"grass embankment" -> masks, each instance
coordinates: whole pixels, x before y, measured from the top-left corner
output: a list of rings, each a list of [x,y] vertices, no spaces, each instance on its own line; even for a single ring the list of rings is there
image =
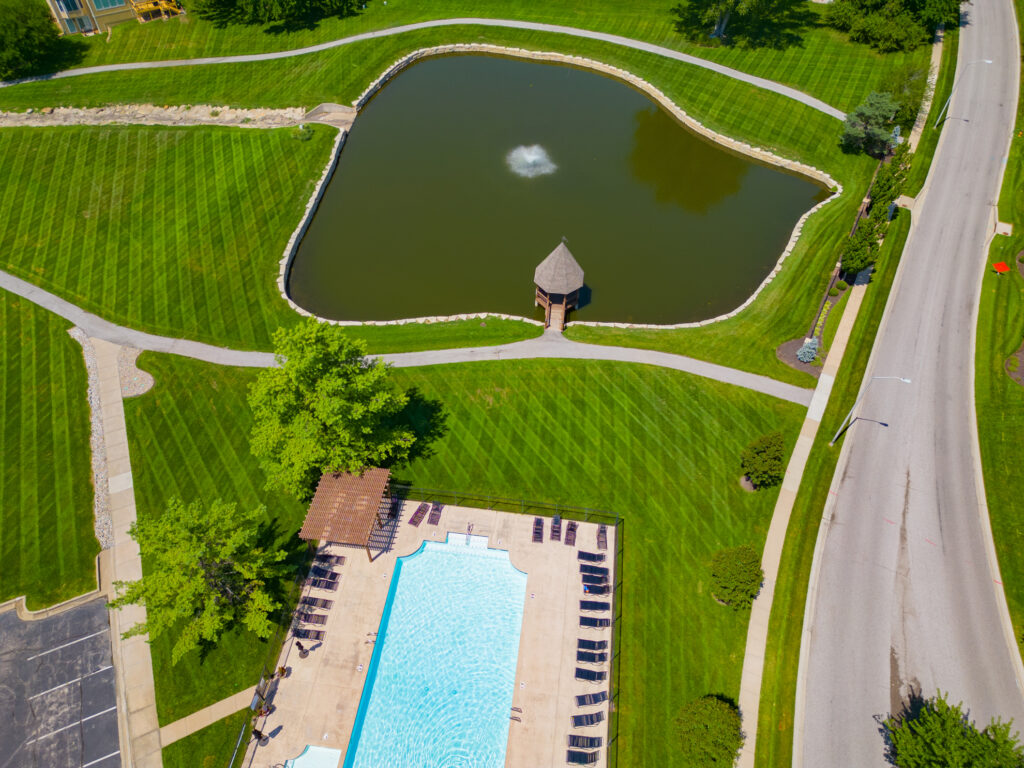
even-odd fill
[[[796,685],[807,590],[819,524],[842,443],[831,448],[827,445],[856,399],[910,226],[910,213],[901,210],[891,224],[880,254],[874,279],[868,288],[807,464],[791,516],[777,580],[770,621],[760,702],[756,759],[757,768],[784,768],[792,765],[793,725]]]
[[[1018,646],[1024,653],[1024,531],[1020,528],[1024,513],[1024,483],[1021,479],[1020,450],[1024,434],[1024,388],[1011,379],[1005,368],[1010,357],[1024,342],[1024,281],[1019,274],[1017,255],[1024,247],[1024,100],[1019,98],[1017,119],[999,201],[999,220],[1013,224],[1015,234],[1011,237],[997,236],[993,239],[988,262],[1006,261],[1012,269],[1008,275],[998,275],[986,268],[980,297],[975,366],[975,392],[979,439],[988,509],[1005,593]],[[1019,28],[1024,26],[1024,2],[1015,2]]]
[[[334,136],[334,129],[318,128],[310,141],[295,141],[289,129],[267,131],[236,128],[71,127],[0,130],[0,177],[7,179],[0,192],[0,267],[113,322],[163,335],[189,338],[237,348],[269,348],[272,331],[300,319],[278,292],[276,281],[281,254],[326,163]],[[354,329],[352,334],[367,338],[373,352],[398,352],[426,348],[503,343],[537,335],[541,330],[529,324],[490,318],[483,327],[478,321]]]
[[[164,768],[223,768],[227,766],[243,725],[248,722],[253,713],[248,709],[244,709],[212,724],[162,749],[162,759]],[[240,753],[244,754],[249,728],[239,749]]]
[[[422,486],[615,510],[623,514],[629,543],[624,562],[620,757],[629,765],[670,763],[675,744],[673,720],[685,700],[711,691],[737,697],[748,616],[719,606],[708,593],[709,560],[716,549],[746,543],[761,547],[777,493],[746,494],[738,484],[739,451],[754,437],[781,428],[791,448],[803,415],[800,407],[752,392],[668,370],[643,366],[581,361],[488,362],[394,371],[400,386],[417,386],[425,397],[440,400],[448,414],[446,435],[435,446],[436,454],[397,474]],[[230,499],[244,505],[265,502],[281,540],[293,539],[304,512],[297,503],[262,492],[262,477],[246,446],[251,420],[244,402],[246,385],[257,374],[147,353],[140,361],[158,379],[154,391],[126,403],[139,515],[158,514],[168,496]],[[153,645],[160,722],[166,723],[253,684],[271,646],[236,632],[203,660],[192,654],[172,669],[167,641]]]
[[[916,151],[914,161],[904,187],[903,194],[910,197],[916,197],[922,189],[943,128],[944,122],[935,128],[938,116],[951,92],[955,74],[958,50],[959,29],[952,29],[945,32],[940,68],[927,120]]]
[[[610,0],[562,0],[540,3],[523,0],[433,0],[427,4],[410,0],[392,0],[385,6],[377,0],[369,0],[366,10],[342,19],[330,18],[308,26],[218,24],[193,16],[146,25],[124,24],[115,28],[108,43],[103,35],[85,40],[84,56],[79,66],[137,61],[231,55],[293,49],[368,31],[432,19],[482,17],[552,23],[616,34],[685,52],[799,88],[844,110],[851,109],[891,71],[918,53],[879,55],[866,46],[851,44],[844,36],[822,25],[823,9],[808,3],[806,23],[796,25],[797,40],[792,45],[767,48],[697,46],[684,40],[673,28],[672,4],[659,0],[640,0],[627,4]],[[388,39],[373,41],[372,46],[388,49]],[[348,54],[350,62],[360,60],[353,47]]]
[[[86,373],[81,346],[67,335],[70,323],[12,294],[0,291],[0,457],[0,602],[25,594],[29,609],[37,609],[95,589],[95,558],[100,548],[93,532],[93,489],[90,464],[89,417]]]

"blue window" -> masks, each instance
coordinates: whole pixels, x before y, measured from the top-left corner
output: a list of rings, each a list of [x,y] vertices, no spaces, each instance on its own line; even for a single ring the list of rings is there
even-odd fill
[[[65,13],[78,11],[82,8],[78,0],[57,0],[58,7]]]
[[[95,8],[98,10],[105,10],[110,8],[122,6],[125,4],[125,0],[93,0]]]

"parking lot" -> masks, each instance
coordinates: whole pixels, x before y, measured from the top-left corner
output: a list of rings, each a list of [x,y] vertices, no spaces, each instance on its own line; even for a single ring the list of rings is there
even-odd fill
[[[99,599],[47,619],[23,622],[13,610],[0,615],[0,768],[120,768],[120,763],[114,670],[112,666],[110,634],[105,600]]]

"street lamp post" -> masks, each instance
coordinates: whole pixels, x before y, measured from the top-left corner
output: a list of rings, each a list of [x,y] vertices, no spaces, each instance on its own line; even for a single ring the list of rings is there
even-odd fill
[[[994,62],[989,59],[972,60],[966,64],[954,81],[948,98],[938,116],[933,128],[937,128],[946,112],[951,101],[952,96],[959,81],[962,76],[970,65],[981,63],[990,64]]]
[[[909,385],[912,381],[908,378],[894,376],[872,376],[855,402],[846,416],[840,427],[828,445],[832,447],[847,425],[851,418],[855,409],[865,395],[872,381],[879,379],[888,380],[897,380]]]

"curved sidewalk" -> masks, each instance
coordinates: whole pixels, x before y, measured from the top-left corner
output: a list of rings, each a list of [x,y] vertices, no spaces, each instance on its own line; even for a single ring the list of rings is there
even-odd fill
[[[491,360],[547,358],[604,360],[645,364],[673,369],[753,390],[805,406],[809,405],[813,391],[788,384],[763,376],[683,356],[649,350],[591,345],[570,341],[556,333],[547,333],[538,338],[503,345],[380,355],[380,359],[399,367],[408,367]],[[234,350],[194,341],[159,336],[116,325],[84,310],[45,290],[0,270],[0,288],[20,296],[66,319],[84,330],[90,337],[144,350],[180,355],[216,364],[245,367],[268,367],[275,364],[274,354],[267,352]]]
[[[792,99],[837,119],[845,120],[845,113],[820,100],[794,88],[668,48],[621,36],[566,26],[523,21],[469,17],[427,21],[393,27],[359,34],[303,48],[269,53],[144,62],[133,62],[85,67],[67,70],[53,74],[4,83],[0,81],[0,87],[26,82],[72,77],[84,75],[120,71],[214,64],[247,63],[289,58],[336,48],[356,42],[391,36],[413,31],[447,26],[468,25],[509,28],[561,34],[609,43],[669,58],[721,74]]]

